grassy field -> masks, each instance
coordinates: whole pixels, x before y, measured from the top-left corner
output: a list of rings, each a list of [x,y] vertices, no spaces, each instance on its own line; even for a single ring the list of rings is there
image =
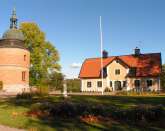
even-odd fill
[[[135,131],[148,130],[159,131],[164,130],[163,128],[153,127],[155,126],[150,127],[149,125],[146,129],[146,127],[138,127],[134,125],[130,125],[130,124],[112,120],[111,122],[107,124],[99,122],[100,123],[89,123],[83,122],[78,119],[57,119],[55,120],[41,119],[34,117],[30,117],[26,115],[26,112],[29,111],[29,110],[31,106],[40,102],[49,101],[56,103],[57,102],[66,101],[63,97],[57,96],[52,96],[48,97],[34,98],[31,100],[26,100],[18,101],[14,99],[16,98],[4,99],[0,100],[0,124],[18,128],[22,128],[27,129],[33,131],[56,131],[54,130],[61,131],[101,131],[99,130],[125,131],[130,130]],[[165,108],[165,96],[153,96],[155,97],[147,96],[148,97],[143,96],[139,96],[135,97],[131,96],[71,96],[67,98],[67,101],[70,101],[74,103],[88,103],[92,105],[102,104],[108,106],[114,106],[119,108],[126,109],[131,108],[137,105],[142,104],[158,105],[160,104],[164,106]]]

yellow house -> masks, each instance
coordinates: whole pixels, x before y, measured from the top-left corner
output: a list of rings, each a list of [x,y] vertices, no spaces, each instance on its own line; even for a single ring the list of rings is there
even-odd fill
[[[155,53],[141,54],[139,48],[135,48],[135,53],[130,55],[114,56],[108,57],[108,53],[105,51],[103,51],[103,67],[101,70],[101,58],[92,58],[86,59],[82,65],[80,72],[79,77],[81,80],[81,91],[86,92],[101,92],[106,90],[104,89],[108,89],[112,91],[120,90],[124,90],[129,91],[129,90],[142,91],[157,91],[161,89],[160,86],[161,63],[161,53]],[[101,76],[101,72],[103,69],[103,84],[102,81]]]

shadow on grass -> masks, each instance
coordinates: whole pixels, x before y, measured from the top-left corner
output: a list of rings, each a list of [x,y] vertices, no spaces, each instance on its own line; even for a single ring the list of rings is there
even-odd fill
[[[162,104],[161,105],[165,106],[165,96],[157,97],[158,96],[148,97],[143,97],[145,96],[141,97],[141,96],[139,97],[135,96],[137,97],[129,96],[82,96],[84,97],[80,96],[72,96],[71,100],[75,102],[79,102],[92,103],[99,104],[99,103],[107,105],[112,105],[123,108],[131,107],[136,105],[143,104],[158,105]]]
[[[62,97],[58,96],[48,96],[44,97],[35,97],[31,99],[19,99],[13,98],[5,99],[0,101],[0,108],[8,110],[10,108],[25,108],[30,111],[30,108],[33,104],[47,102],[54,104],[59,102],[66,101],[70,101],[74,103],[84,103],[93,105],[100,104],[101,104],[109,106],[115,106],[121,108],[130,108],[133,106],[139,105],[140,104],[161,105],[165,106],[165,96],[157,97],[158,96],[148,97],[143,97],[123,96],[71,96],[66,99]],[[24,128],[33,128],[38,127],[36,128],[42,131],[47,130],[56,130],[60,131],[69,130],[84,131],[88,131],[93,130],[91,131],[98,130],[122,130],[120,131],[129,130],[141,130],[137,127],[133,127],[128,124],[123,126],[120,122],[120,124],[112,124],[112,127],[106,126],[105,127],[103,123],[100,127],[100,125],[91,124],[82,122],[78,119],[57,119],[50,121],[42,119],[32,119],[27,117],[27,121],[24,126]]]

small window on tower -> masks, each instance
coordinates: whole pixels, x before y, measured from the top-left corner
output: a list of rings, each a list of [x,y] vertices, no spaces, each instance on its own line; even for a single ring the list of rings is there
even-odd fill
[[[26,55],[24,55],[24,61],[26,61]]]
[[[22,81],[25,81],[26,72],[24,70],[22,73]]]

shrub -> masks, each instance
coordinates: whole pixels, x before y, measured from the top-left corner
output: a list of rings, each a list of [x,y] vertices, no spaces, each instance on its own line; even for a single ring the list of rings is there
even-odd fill
[[[31,94],[33,93],[28,93],[24,92],[20,94],[17,94],[16,99],[26,99],[31,100],[33,95]]]
[[[50,114],[55,117],[56,117],[59,116],[57,117],[68,118],[74,117],[78,114],[76,112],[76,108],[75,104],[74,104],[71,102],[62,102],[57,104],[52,108],[50,110]]]
[[[111,92],[111,89],[107,87],[106,87],[104,91],[105,92]]]
[[[147,105],[139,105],[134,108],[128,109],[127,110],[115,109],[112,114],[113,117],[117,119],[129,121],[133,122],[132,121],[136,122],[141,121],[156,121],[164,117],[164,111],[163,106],[159,105],[155,106]]]
[[[130,91],[120,91],[116,92],[115,96],[116,95],[120,95],[129,96],[145,96],[158,95],[159,92],[153,91],[149,91],[137,92],[132,90]]]
[[[105,116],[109,115],[110,110],[108,110],[112,107],[105,106],[100,104],[98,105],[93,105],[85,103],[77,104],[70,102],[61,102],[63,103],[59,103],[55,105],[54,106],[50,111],[50,114],[52,114],[52,116],[67,117],[75,117],[87,115],[101,116]]]

